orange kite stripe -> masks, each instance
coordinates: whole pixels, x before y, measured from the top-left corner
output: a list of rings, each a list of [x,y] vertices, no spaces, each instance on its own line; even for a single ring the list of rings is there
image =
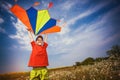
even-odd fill
[[[29,30],[32,30],[32,28],[28,17],[25,9],[24,9],[18,5],[17,4],[15,5],[11,8],[10,9],[11,12],[17,17],[26,25]]]
[[[49,33],[60,32],[61,31],[61,27],[57,26],[54,26],[50,28],[46,30],[45,30],[42,32],[40,33],[43,34]]]

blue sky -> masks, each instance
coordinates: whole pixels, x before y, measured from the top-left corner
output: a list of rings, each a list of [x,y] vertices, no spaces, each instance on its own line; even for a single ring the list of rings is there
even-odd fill
[[[49,45],[47,50],[48,52],[49,60],[49,64],[51,64],[47,67],[51,68],[74,65],[73,64],[78,61],[83,61],[85,58],[90,57],[96,58],[97,57],[103,57],[107,56],[106,51],[110,49],[113,45],[119,44],[120,46],[120,0],[19,0],[16,3],[26,9],[30,8],[33,3],[37,1],[39,1],[41,5],[34,7],[37,9],[46,9],[49,2],[53,2],[55,4],[54,5],[49,11],[51,17],[62,21],[56,25],[62,26],[62,25],[65,21],[66,25],[62,27],[62,31],[59,33],[49,34],[48,37],[48,43]],[[9,11],[9,7],[11,7],[15,4],[14,0],[1,0],[0,3],[0,73],[29,71],[32,68],[27,67],[31,50],[30,41],[24,24]]]

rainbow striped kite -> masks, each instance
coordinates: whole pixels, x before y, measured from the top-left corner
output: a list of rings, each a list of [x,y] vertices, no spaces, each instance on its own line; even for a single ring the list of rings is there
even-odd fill
[[[23,24],[25,24],[26,27],[34,32],[35,35],[42,34],[50,33],[59,32],[61,31],[61,27],[57,26],[56,24],[57,20],[50,17],[49,13],[47,9],[45,10],[36,10],[36,9],[32,7],[27,10],[23,9],[23,8],[16,4],[9,10],[15,15],[15,16],[21,20]]]

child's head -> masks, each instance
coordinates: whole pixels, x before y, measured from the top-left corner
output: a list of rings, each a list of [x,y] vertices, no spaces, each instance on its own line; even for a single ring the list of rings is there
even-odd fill
[[[38,37],[37,35],[36,41],[37,45],[42,45],[43,43],[43,38],[40,34]]]

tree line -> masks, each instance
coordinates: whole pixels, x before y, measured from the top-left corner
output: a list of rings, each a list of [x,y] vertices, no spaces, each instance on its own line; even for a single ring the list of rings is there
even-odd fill
[[[85,61],[79,62],[75,62],[75,65],[74,66],[87,65],[92,65],[96,62],[99,62],[103,60],[112,59],[112,60],[116,59],[120,57],[120,45],[115,45],[113,46],[112,46],[110,50],[106,51],[106,52],[108,56],[109,57],[100,57],[93,59],[95,58],[89,57],[84,60]]]

